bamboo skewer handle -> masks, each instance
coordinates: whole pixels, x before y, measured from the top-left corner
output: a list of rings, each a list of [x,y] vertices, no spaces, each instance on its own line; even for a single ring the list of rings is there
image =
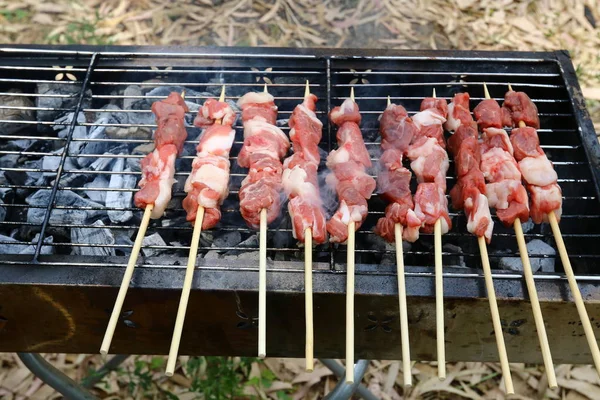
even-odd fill
[[[346,316],[346,383],[354,383],[354,302],[355,280],[355,221],[350,221],[348,225],[347,254],[347,273]]]
[[[314,337],[313,320],[312,269],[312,232],[311,228],[306,228],[305,233],[305,240],[304,244],[305,256],[305,312],[306,334],[305,354],[306,358],[306,370],[310,372],[314,370]]]
[[[435,282],[436,304],[436,328],[437,348],[438,370],[438,376],[440,380],[444,380],[446,377],[445,352],[444,311],[443,272],[441,230],[441,219],[438,219],[434,226],[434,238],[435,260]]]
[[[172,338],[167,364],[166,371],[166,376],[172,376],[175,369],[180,342],[192,284],[200,239],[205,208],[200,206],[197,211],[191,243],[182,292],[177,313],[174,331]]]
[[[525,240],[521,225],[521,221],[517,218],[514,223],[514,227],[516,235],[523,268],[524,275],[529,296],[532,307],[534,318],[540,344],[541,350],[550,388],[557,388],[557,383],[545,327],[533,276]]]
[[[266,357],[266,267],[267,219],[267,209],[262,209],[260,215],[259,251],[259,332],[258,355],[261,359]]]
[[[127,292],[139,254],[146,231],[150,221],[150,218],[154,205],[147,205],[145,209],[129,259],[113,309],[111,315],[100,350],[100,354],[104,355],[108,354],[111,343]]]
[[[406,288],[404,269],[403,251],[402,244],[402,225],[399,223],[395,223],[395,238],[396,254],[397,274],[399,298],[400,324],[401,336],[403,375],[403,382],[405,387],[412,387],[411,359],[410,358],[410,348],[407,311]]]
[[[583,299],[576,280],[564,242],[555,213],[553,211],[548,214],[549,220],[554,236],[563,266],[574,300],[581,321],[597,372],[600,374],[600,352],[593,329],[588,316]]]
[[[499,313],[491,271],[485,238],[481,236],[478,239],[478,241],[484,274],[486,288],[488,295],[494,331],[496,339],[499,356],[502,372],[504,379],[505,390],[507,394],[514,394],[514,388],[508,360],[506,348]]]

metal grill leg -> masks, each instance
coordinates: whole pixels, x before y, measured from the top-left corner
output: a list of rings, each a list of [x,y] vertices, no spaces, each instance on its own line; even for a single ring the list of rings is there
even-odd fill
[[[98,400],[98,398],[86,390],[69,377],[53,366],[40,355],[36,353],[17,353],[20,359],[34,375],[63,395],[66,399],[81,400]]]
[[[96,372],[82,380],[81,386],[85,388],[89,388],[93,387],[96,383],[100,382],[107,374],[114,370],[127,359],[129,355],[120,354],[116,355],[109,360],[100,368]]]
[[[362,379],[369,365],[369,360],[360,360],[355,364],[354,375],[354,382],[351,384],[347,384],[345,380],[345,368],[333,359],[320,359],[320,361],[332,371],[339,379],[339,381],[335,388],[324,398],[330,400],[345,400],[350,399],[355,392],[362,398],[366,400],[378,400],[368,389],[361,384]]]

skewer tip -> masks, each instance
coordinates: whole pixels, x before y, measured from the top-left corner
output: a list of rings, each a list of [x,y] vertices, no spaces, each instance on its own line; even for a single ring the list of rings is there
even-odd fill
[[[436,90],[437,89],[433,88],[433,96],[431,97],[436,98],[437,97],[436,94]]]
[[[509,91],[514,91],[510,83],[508,83],[508,87]]]
[[[268,90],[267,83],[265,83],[264,88],[264,93],[268,93]]]
[[[102,356],[106,356],[108,353],[106,350],[102,349],[101,348],[100,353]]]
[[[352,85],[350,94],[350,98],[353,102],[355,101],[354,88]]]
[[[390,95],[388,95],[387,100],[387,104],[388,106],[391,105],[391,100]]]
[[[483,86],[484,92],[484,96],[486,99],[490,99],[491,97],[486,84],[484,81]]]
[[[185,99],[185,95],[186,91],[184,90],[182,90],[181,95],[182,99]]]
[[[306,80],[305,92],[304,97],[307,98],[310,96],[310,91],[309,80]]]
[[[226,86],[224,85],[223,84],[222,89],[219,99],[219,102],[223,102],[225,99],[225,94]]]

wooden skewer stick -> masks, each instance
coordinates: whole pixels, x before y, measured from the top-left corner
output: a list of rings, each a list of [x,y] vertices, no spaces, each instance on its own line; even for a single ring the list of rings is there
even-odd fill
[[[399,301],[400,324],[401,338],[404,387],[412,387],[412,382],[409,335],[408,324],[406,290],[402,241],[402,226],[399,222],[394,225],[395,236],[396,258]],[[387,105],[391,105],[391,99],[388,94]]]
[[[553,211],[548,214],[549,220],[559,252],[563,266],[574,300],[581,321],[597,372],[600,374],[600,351],[586,310],[585,305],[576,280],[563,239],[555,213]]]
[[[443,295],[443,271],[441,231],[441,218],[436,221],[434,228],[434,240],[435,262],[435,282],[436,304],[436,333],[437,347],[438,369],[438,376],[440,380],[445,380],[446,376],[445,353],[444,310],[443,306],[444,302]],[[436,92],[434,87],[432,97],[436,99]]]
[[[266,271],[267,257],[266,253],[267,243],[267,209],[262,209],[260,215],[259,244],[259,323],[258,354],[259,358],[266,358]],[[267,83],[264,84],[264,93],[268,93]]]
[[[354,302],[355,280],[355,221],[350,221],[348,225],[347,254],[347,278],[346,311],[346,383],[354,383]],[[350,97],[352,101],[355,101],[354,91],[354,87],[351,87]]]
[[[266,266],[267,230],[267,208],[261,209],[260,218],[259,247],[259,335],[258,354],[260,358],[266,358]]]
[[[404,385],[406,387],[412,387],[412,379],[410,353],[410,348],[407,311],[406,288],[404,269],[403,251],[402,242],[402,225],[399,223],[395,223],[395,230],[396,260],[397,268],[397,274],[399,297],[400,325],[401,335],[402,358]]]
[[[130,256],[114,306],[111,315],[100,350],[101,355],[107,355],[109,350],[116,326],[120,316],[122,308],[138,257],[146,231],[150,221],[151,213],[154,207],[153,203],[146,206]]]
[[[306,369],[308,372],[312,372],[314,368],[314,339],[313,316],[313,305],[312,282],[312,228],[306,228],[304,233],[305,237],[304,245],[305,257],[305,314],[306,336],[305,351],[306,365]],[[310,96],[310,91],[309,82],[307,79],[305,90],[305,99]]]
[[[514,228],[517,240],[527,288],[532,308],[534,319],[542,353],[543,359],[550,388],[557,388],[557,383],[547,336],[543,318],[531,267],[528,253],[520,219],[516,218],[514,222]],[[491,98],[486,84],[484,83],[484,92],[486,100]]]
[[[182,333],[183,326],[185,321],[185,317],[189,300],[195,267],[202,228],[203,219],[205,211],[204,206],[199,206],[197,210],[191,242],[185,276],[173,334],[167,362],[166,371],[166,376],[172,376],[175,369]],[[225,86],[223,86],[219,101],[224,101],[225,95]],[[218,124],[222,121],[218,120],[214,122]]]
[[[514,394],[514,389],[507,354],[496,297],[492,277],[490,264],[487,249],[487,245],[483,236],[478,237],[478,241],[483,269],[486,288],[488,295],[494,331],[496,339],[499,356],[502,372],[504,379],[505,390],[508,395]]]

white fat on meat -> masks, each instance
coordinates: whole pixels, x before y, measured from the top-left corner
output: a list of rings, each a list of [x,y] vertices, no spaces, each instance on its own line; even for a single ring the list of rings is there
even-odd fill
[[[345,200],[342,200],[336,213],[340,218],[341,222],[347,225],[352,221],[360,223],[363,219],[363,215],[367,213],[367,207],[363,205],[357,205],[350,207],[346,204]]]
[[[467,225],[467,230],[471,233],[475,234],[476,229],[480,224],[480,222],[485,220],[489,221],[488,225],[485,232],[484,231],[484,236],[489,240],[491,239],[493,228],[493,222],[491,218],[490,209],[488,203],[488,199],[484,194],[479,193],[476,202],[478,204],[472,204],[473,201],[471,197],[467,198],[465,201],[465,207],[476,210],[470,214],[468,218]]]
[[[519,166],[523,175],[524,180],[531,185],[542,186],[546,186],[557,182],[557,174],[552,165],[552,164],[544,154],[537,157],[526,157],[519,162]]]
[[[507,209],[510,203],[508,199],[510,195],[516,191],[521,185],[521,180],[512,180],[508,179],[497,182],[491,183],[486,184],[486,193],[489,204],[489,207],[495,208],[501,210]]]
[[[164,161],[160,159],[158,150],[153,151],[153,157],[157,157],[159,160],[157,165],[159,170],[161,171],[159,179],[159,193],[155,201],[151,216],[152,219],[157,219],[163,216],[166,209],[171,198],[172,186],[176,181],[174,178],[175,173],[174,164],[175,166],[176,153],[170,154],[168,158]]]
[[[454,106],[455,106],[454,102],[451,102],[448,106],[448,117],[444,125],[444,128],[449,131],[456,131],[461,124],[461,120],[454,118],[453,114]]]
[[[342,104],[339,109],[332,110],[331,115],[331,120],[335,120],[345,114],[349,114],[353,112],[354,110],[354,102],[351,98],[347,98]]]
[[[211,197],[204,197],[201,190],[198,199],[198,204],[206,208],[217,208],[228,195],[229,171],[220,168],[212,164],[202,164],[199,168],[195,168],[186,180],[185,191],[188,192],[193,188],[192,184],[195,182],[201,183],[219,194],[219,199],[215,199]]]
[[[329,169],[336,165],[339,164],[348,162],[351,159],[349,151],[343,146],[330,152],[330,153],[327,157],[326,164]]]
[[[311,182],[307,180],[308,178],[306,171],[299,166],[295,166],[293,169],[284,169],[282,176],[282,185],[287,196],[300,196],[313,204],[317,204],[321,201],[316,187]]]
[[[420,129],[425,126],[436,125],[442,125],[447,120],[438,112],[433,109],[426,109],[426,110],[418,112],[412,116],[412,120],[415,124],[419,130]]]
[[[514,150],[511,142],[507,133],[504,129],[494,128],[485,128],[483,131],[482,137],[484,141],[491,140],[492,137],[499,136],[501,137],[501,140],[505,148],[507,149],[511,156],[514,155]]]
[[[235,137],[235,130],[231,129],[227,135],[211,135],[204,140],[200,136],[200,141],[202,144],[202,152],[197,154],[200,156],[211,154],[228,154],[233,144]]]
[[[248,121],[244,122],[244,139],[257,135],[264,135],[264,132],[268,132],[276,136],[281,139],[283,143],[287,143],[287,147],[289,148],[289,139],[281,129],[267,122],[262,120],[253,119]]]
[[[521,180],[521,173],[515,160],[509,153],[502,149],[497,147],[494,147],[483,154],[481,158],[481,169],[485,177],[486,181],[517,180]]]
[[[449,166],[449,160],[447,152],[441,147],[436,138],[428,138],[417,146],[410,146],[407,152],[407,156],[412,160],[411,164],[411,168],[416,176],[419,183],[423,181],[423,176],[427,161],[429,156],[436,152],[437,152],[443,157],[439,165],[439,171],[435,179],[435,183],[442,186],[444,189],[446,186],[446,176]]]
[[[419,239],[419,231],[422,225],[422,222],[417,215],[412,209],[409,209],[406,214],[406,218],[407,226],[403,228],[402,236],[404,240],[413,243]]]
[[[237,105],[241,107],[246,104],[254,104],[267,103],[274,102],[274,97],[270,94],[266,92],[248,92],[239,99]]]

